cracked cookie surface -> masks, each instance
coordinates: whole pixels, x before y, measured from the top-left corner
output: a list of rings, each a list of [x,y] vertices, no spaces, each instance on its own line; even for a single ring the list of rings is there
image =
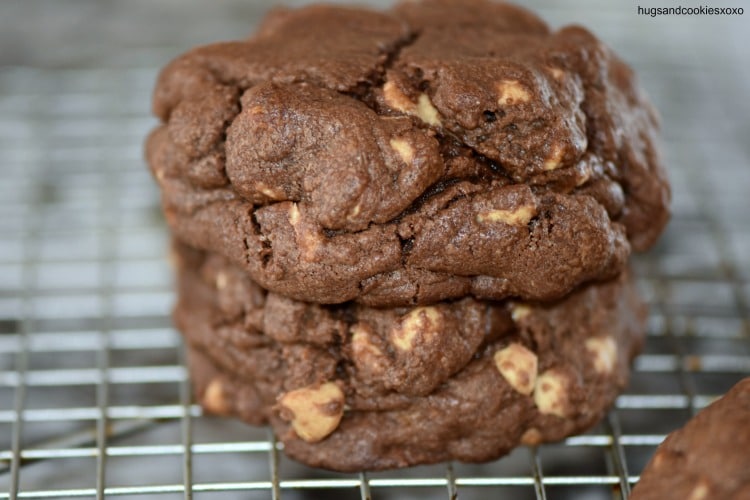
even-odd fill
[[[175,261],[178,267],[179,300],[173,315],[190,348],[191,374],[197,399],[208,412],[237,416],[252,424],[271,423],[287,454],[307,464],[339,470],[376,470],[456,459],[471,462],[489,460],[507,453],[516,446],[557,440],[591,427],[600,419],[627,382],[630,361],[641,348],[644,333],[645,309],[627,272],[611,282],[588,285],[552,305],[514,301],[490,302],[468,298],[436,305],[382,310],[356,304],[320,305],[291,300],[261,289],[239,268],[221,257],[177,245]]]
[[[154,111],[163,123],[149,137],[146,156],[162,191],[166,219],[177,236],[194,246],[219,253],[240,265],[264,288],[301,300],[332,304],[354,300],[366,305],[385,307],[415,305],[468,296],[485,299],[555,300],[585,282],[610,279],[623,269],[631,248],[642,251],[656,240],[668,218],[669,191],[656,146],[656,118],[628,67],[582,27],[551,32],[533,13],[505,4],[434,0],[402,3],[389,12],[326,6],[272,12],[252,39],[197,48],[171,62],[160,75],[154,95]]]

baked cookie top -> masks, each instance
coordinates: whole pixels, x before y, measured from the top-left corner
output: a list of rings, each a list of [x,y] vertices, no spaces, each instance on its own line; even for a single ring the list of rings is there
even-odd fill
[[[750,498],[750,378],[745,378],[734,386],[727,394],[701,411],[683,427],[668,435],[644,470],[631,496],[632,500],[667,499],[673,498],[699,500],[717,499],[738,500]]]
[[[298,299],[332,303],[355,299],[371,305],[401,305],[430,302],[467,295],[497,299],[509,296],[547,300],[561,297],[583,282],[611,277],[621,271],[632,248],[643,251],[655,241],[668,219],[669,189],[656,146],[657,118],[638,88],[631,70],[584,28],[570,27],[552,33],[538,17],[518,7],[481,1],[430,0],[404,3],[387,12],[328,6],[272,11],[252,39],[199,47],[177,58],[162,71],[154,94],[154,111],[164,123],[151,134],[147,149],[149,163],[162,188],[167,219],[180,238],[205,249],[218,251],[243,266],[261,286]]]

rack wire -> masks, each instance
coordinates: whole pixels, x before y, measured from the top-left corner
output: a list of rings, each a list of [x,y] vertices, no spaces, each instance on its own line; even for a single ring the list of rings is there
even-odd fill
[[[191,398],[182,345],[167,316],[174,296],[165,256],[168,241],[158,210],[158,194],[142,162],[144,133],[155,124],[146,107],[157,69],[154,65],[68,69],[0,68],[0,499],[45,498],[442,498],[626,499],[643,466],[663,437],[750,372],[750,208],[745,190],[750,186],[750,153],[740,138],[749,136],[744,110],[729,109],[727,96],[749,90],[714,79],[704,68],[717,62],[704,58],[691,67],[643,58],[636,64],[664,117],[674,195],[674,219],[659,246],[634,264],[651,309],[648,345],[636,362],[631,384],[604,421],[589,433],[535,449],[521,448],[499,461],[484,465],[449,464],[378,473],[340,474],[308,468],[288,460],[269,431],[203,415]],[[673,94],[678,79],[686,95],[724,94],[719,103],[692,102],[689,110]],[[692,140],[700,127],[702,141]],[[700,125],[689,119],[701,115]]]

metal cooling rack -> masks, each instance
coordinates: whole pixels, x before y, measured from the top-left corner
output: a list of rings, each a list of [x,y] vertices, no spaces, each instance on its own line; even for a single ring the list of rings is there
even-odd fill
[[[0,66],[0,498],[285,498],[400,498],[624,499],[662,437],[750,372],[750,204],[746,192],[750,182],[746,100],[732,102],[731,95],[747,94],[746,79],[715,78],[718,62],[706,55],[710,47],[687,63],[633,57],[639,46],[630,46],[631,56],[664,117],[667,150],[675,194],[673,221],[658,247],[635,263],[643,290],[652,306],[646,352],[637,360],[631,384],[604,422],[587,434],[535,449],[521,448],[497,462],[481,465],[452,464],[370,474],[339,474],[307,468],[286,459],[268,431],[204,416],[191,401],[181,344],[167,317],[172,301],[171,278],[165,258],[166,234],[159,213],[156,190],[142,162],[142,140],[154,122],[146,109],[157,66],[124,65],[95,69],[38,69]],[[685,27],[680,22],[669,22],[678,35]]]

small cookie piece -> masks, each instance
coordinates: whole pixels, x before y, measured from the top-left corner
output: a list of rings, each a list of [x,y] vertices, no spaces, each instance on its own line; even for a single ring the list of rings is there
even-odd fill
[[[222,258],[179,246],[179,299],[174,316],[197,366],[210,366],[209,374],[193,368],[198,398],[208,412],[234,415],[253,424],[270,422],[289,456],[310,465],[345,471],[383,469],[456,459],[471,462],[491,460],[519,445],[555,441],[593,426],[605,413],[627,381],[630,362],[643,342],[645,310],[627,273],[613,281],[584,287],[553,304],[524,303],[524,313],[512,317],[518,302],[483,302],[468,298],[456,302],[387,310],[371,308],[352,303],[333,306],[303,303],[260,290],[239,268]],[[600,370],[601,352],[582,348],[590,339],[612,339],[608,370]],[[220,389],[214,389],[214,380],[221,380]]]
[[[669,434],[645,468],[631,495],[631,500],[709,500],[713,499],[732,500],[750,500],[750,378],[745,378],[738,383],[721,398],[702,410],[683,427]]]
[[[653,244],[668,219],[669,189],[656,146],[657,118],[630,69],[586,29],[570,27],[552,33],[542,20],[522,8],[480,0],[428,0],[405,2],[386,12],[327,5],[278,10],[268,17],[254,38],[196,48],[172,61],[160,74],[154,94],[154,111],[162,123],[147,139],[147,159],[161,192],[167,223],[178,238],[206,251],[219,253],[243,267],[260,286],[292,299],[331,304],[353,300],[372,307],[404,307],[472,296],[481,299],[557,300],[586,282],[611,279],[624,269],[631,249],[643,250]]]

